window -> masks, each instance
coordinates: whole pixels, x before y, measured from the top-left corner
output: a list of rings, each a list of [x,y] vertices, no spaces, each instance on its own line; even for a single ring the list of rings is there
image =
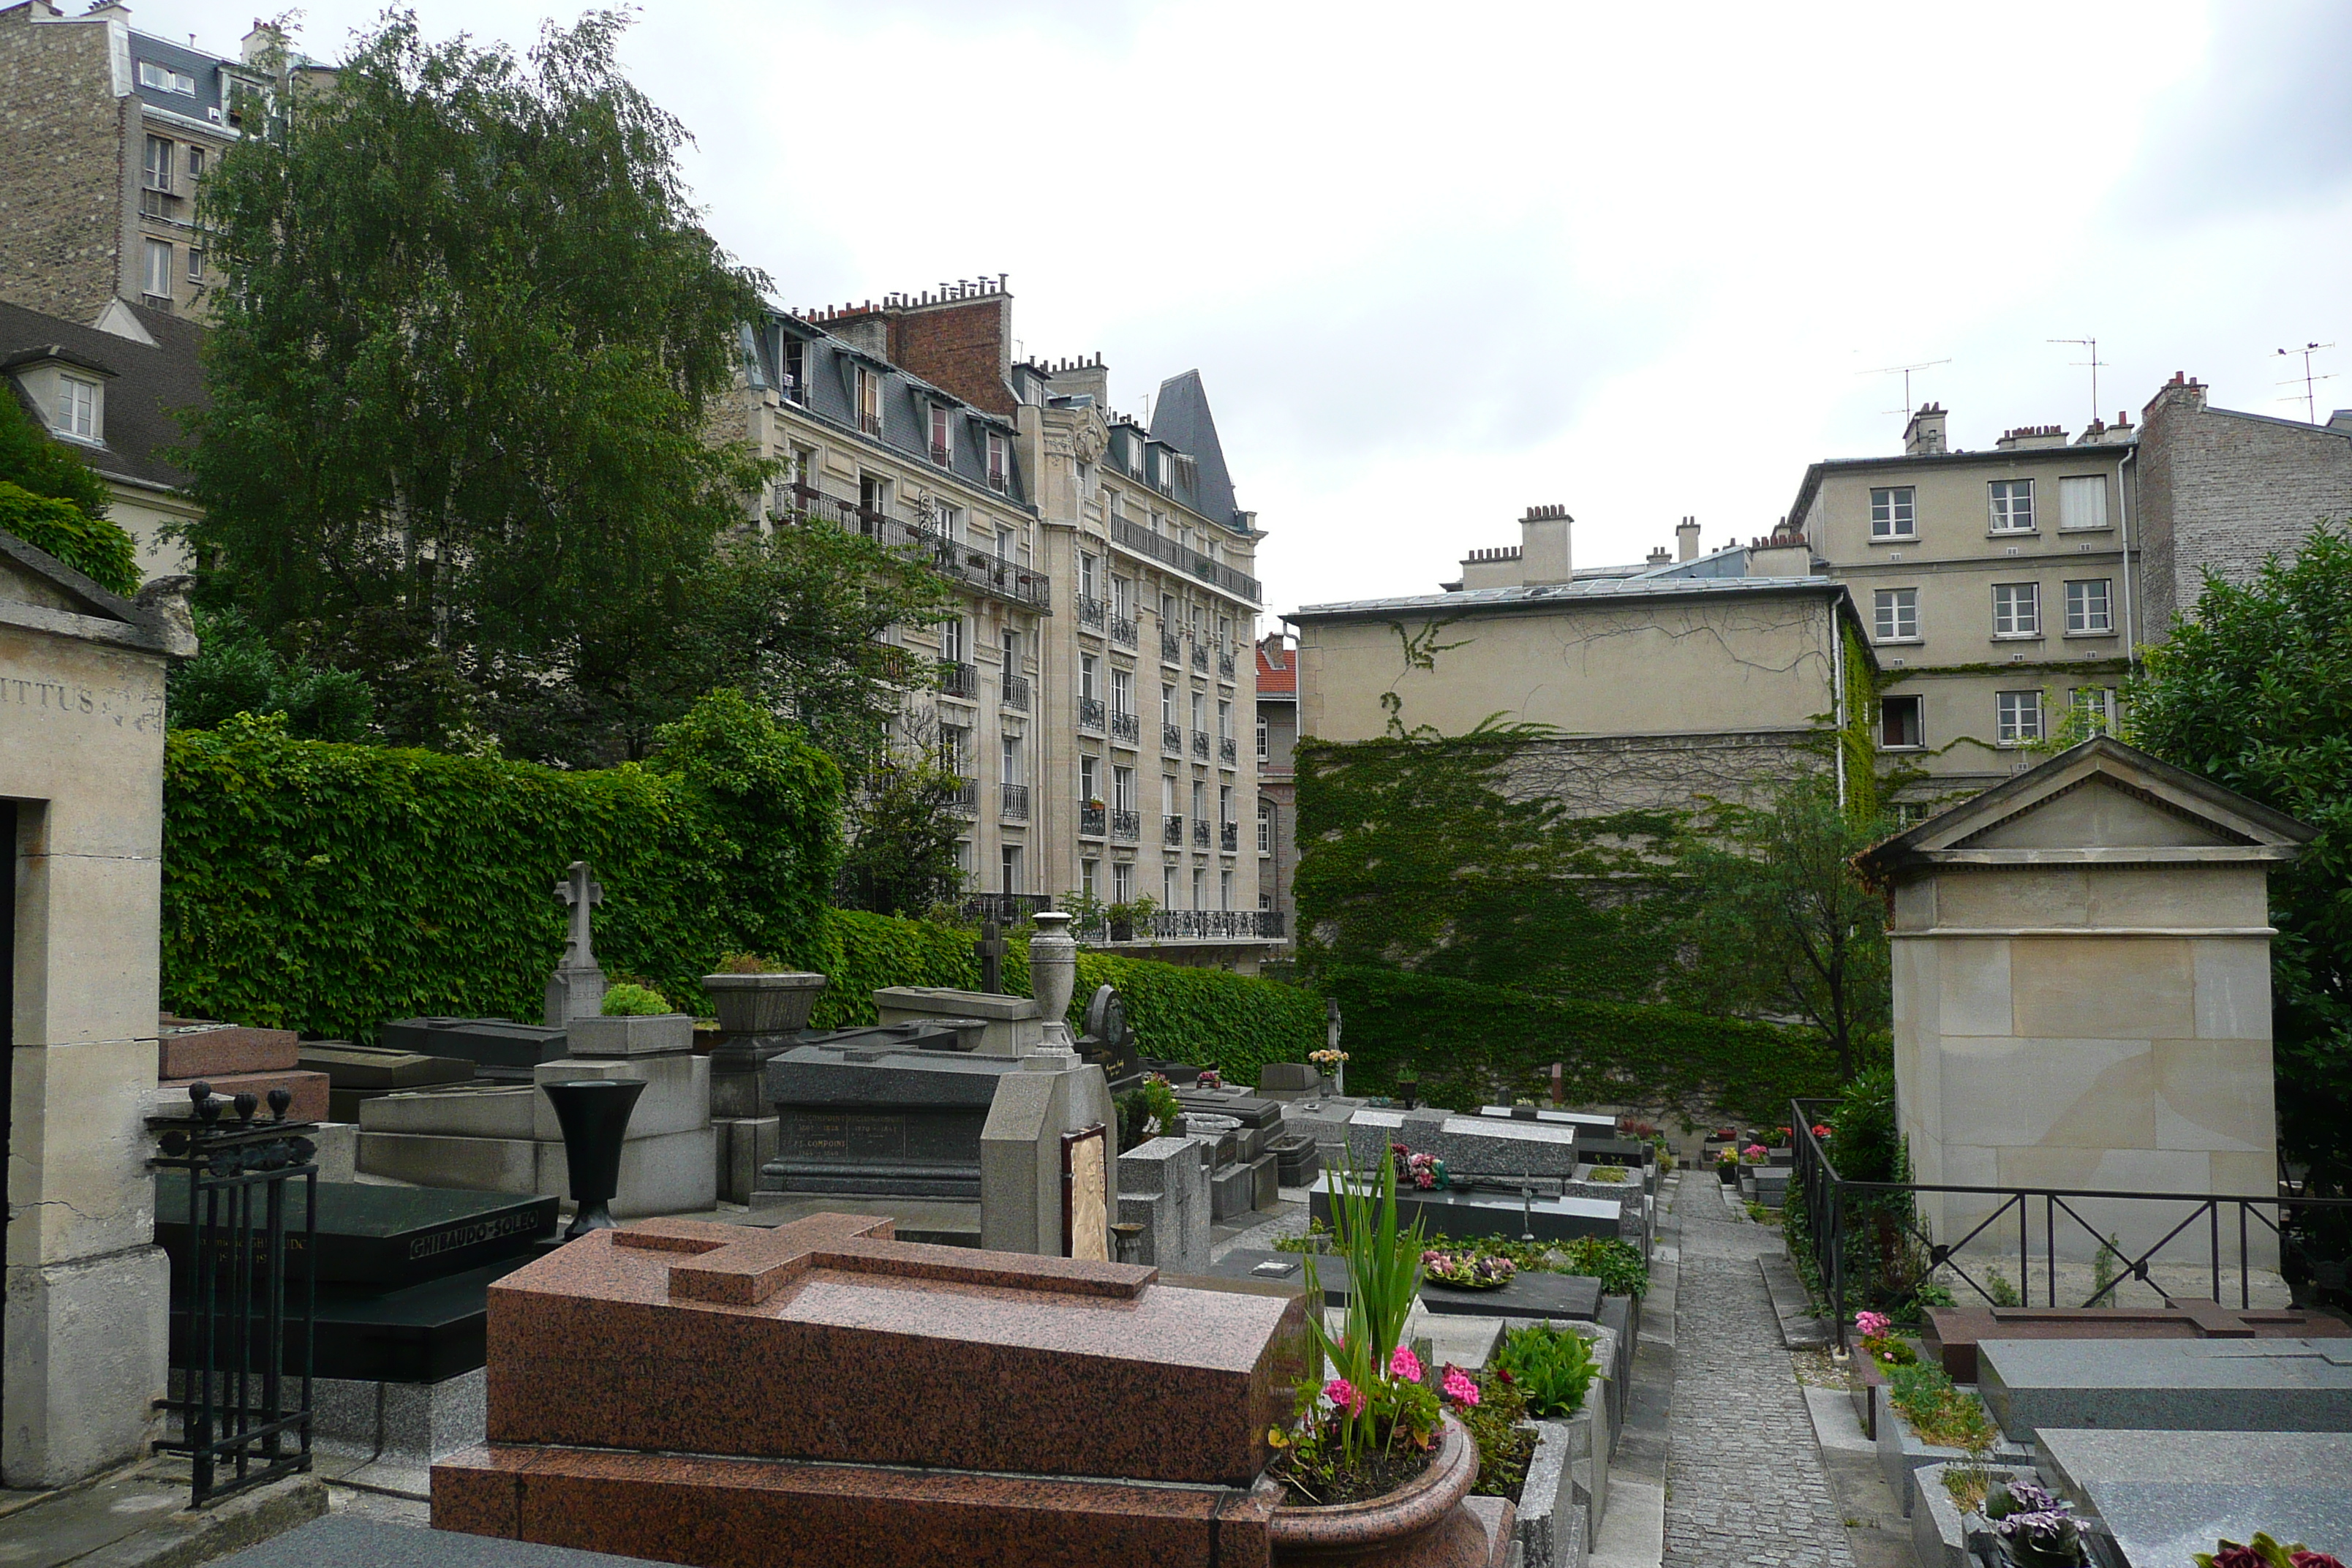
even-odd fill
[[[1255,726],[1255,752],[1257,762],[1263,765],[1269,760],[1269,728],[1267,720],[1262,717],[1257,720]]]
[[[1172,595],[1163,593],[1160,596],[1160,621],[1163,630],[1172,630],[1180,624],[1175,598]]]
[[[1171,685],[1162,683],[1162,705],[1161,722],[1164,727],[1177,724],[1176,688]]]
[[[1098,657],[1091,654],[1081,654],[1079,663],[1079,695],[1084,700],[1098,700]]]
[[[1160,903],[1163,908],[1173,909],[1177,907],[1176,883],[1176,868],[1173,864],[1163,864],[1162,890]]]
[[[944,725],[940,728],[940,763],[944,770],[960,777],[969,776],[970,743],[971,731],[966,727]]]
[[[1990,531],[1996,532],[2031,532],[2035,531],[2032,479],[1990,481]]]
[[[1001,630],[1001,649],[1004,670],[1008,674],[1019,673],[1022,662],[1020,631],[1008,626]]]
[[[1192,817],[1197,821],[1206,821],[1206,787],[1203,782],[1197,779],[1192,782],[1191,805]]]
[[[173,294],[173,247],[166,241],[148,239],[145,243],[144,294],[168,300]]]
[[[1020,742],[1017,736],[1007,735],[1001,737],[1001,764],[1000,782],[1004,784],[1017,785],[1025,782]]]
[[[173,191],[173,174],[174,145],[169,140],[150,135],[145,140],[142,185],[147,189],[165,193]]]
[[[1191,696],[1191,728],[1195,731],[1205,732],[1205,695],[1196,690]]]
[[[1994,634],[1996,637],[2030,637],[2041,636],[2037,583],[1993,584]]]
[[[63,376],[59,379],[57,404],[56,429],[61,434],[94,442],[99,439],[98,402],[100,389],[97,384],[71,376]]]
[[[1133,813],[1137,807],[1134,768],[1128,766],[1114,766],[1112,770],[1113,793],[1112,805],[1114,809],[1121,812]]]
[[[1013,531],[1008,529],[998,531],[994,542],[995,557],[1000,562],[1009,561],[1013,556],[1016,535]],[[1024,563],[1026,559],[1026,548],[1024,544],[1019,550]]]
[[[1997,692],[1997,741],[2003,745],[2018,745],[2039,742],[2042,735],[2042,692],[2035,690]]]
[[[1233,901],[1234,873],[1228,868],[1220,872],[1220,910],[1231,910],[1234,906]]]
[[[1081,552],[1079,557],[1079,575],[1078,591],[1081,596],[1091,599],[1098,596],[1098,558],[1090,552]]]
[[[194,76],[156,61],[142,60],[138,63],[138,79],[141,86],[155,89],[193,96],[196,89]]]
[[[1192,873],[1192,907],[1197,910],[1207,908],[1205,886],[1206,868],[1195,867]]]
[[[2062,530],[2103,529],[2109,525],[2106,499],[2106,478],[2103,475],[2062,478],[2060,481],[2061,525]]]
[[[1257,848],[1260,855],[1271,855],[1274,847],[1274,807],[1270,801],[1261,799],[1257,805]]]
[[[931,405],[929,412],[930,457],[935,463],[945,464],[950,461],[952,456],[950,410],[943,405]]]
[[[1080,798],[1082,803],[1090,804],[1101,799],[1099,781],[1100,758],[1083,754],[1080,758]]]
[[[202,283],[205,276],[204,270],[205,252],[202,248],[192,247],[187,249],[187,278],[191,283]]]
[[[788,338],[784,342],[781,366],[787,382],[787,396],[793,402],[805,402],[806,369],[806,344],[800,340]],[[807,477],[803,474],[803,483]]]
[[[1231,741],[1234,737],[1232,712],[1232,705],[1230,701],[1221,700],[1217,704],[1218,733],[1221,740]]]
[[[1134,899],[1134,865],[1130,862],[1114,862],[1112,875],[1112,901],[1130,904]]]
[[[987,477],[992,488],[1005,489],[1008,482],[1008,454],[1004,437],[1001,433],[991,431],[987,437]]]
[[[960,663],[964,661],[965,649],[964,623],[959,616],[940,624],[940,632],[941,658],[948,661]]]
[[[855,367],[855,393],[859,426],[866,435],[879,437],[883,429],[881,401],[881,378],[872,370],[862,365]]]
[[[887,478],[868,473],[860,476],[860,507],[868,511],[882,512],[888,503],[890,484]]]
[[[1132,690],[1133,678],[1130,671],[1114,668],[1111,676],[1111,711],[1117,714],[1127,715],[1134,712],[1134,701]]]
[[[2083,580],[2065,583],[2066,629],[2069,634],[2111,634],[2113,630],[2111,605],[2111,579]]]
[[[930,502],[932,525],[943,539],[951,542],[958,537],[964,514],[963,510],[945,501],[933,499]]]
[[[1092,858],[1081,861],[1081,894],[1087,900],[1093,900],[1097,896],[1099,862]]]
[[[2113,732],[2115,717],[2115,693],[2112,689],[2098,687],[2074,688],[2070,694],[2070,702],[2084,736]]]
[[[205,171],[206,155],[205,151],[203,147],[191,144],[187,148],[186,169],[192,189],[196,181],[200,180]]]
[[[1885,749],[1917,748],[1923,745],[1922,699],[1916,695],[1884,697],[1881,700],[1881,746]]]
[[[1874,539],[1916,538],[1915,487],[1874,488],[1871,491],[1871,532]]]
[[[1179,783],[1175,775],[1163,775],[1162,816],[1176,816],[1179,811]]]
[[[1111,579],[1111,603],[1113,613],[1122,619],[1131,619],[1134,597],[1132,580],[1114,575]]]
[[[1010,894],[1024,891],[1022,847],[1018,845],[1003,845],[1001,849],[1001,891]]]
[[[1222,826],[1234,823],[1233,807],[1234,787],[1222,784],[1219,788],[1218,820]]]
[[[1917,611],[1917,589],[1910,587],[1875,590],[1874,597],[1875,636],[1878,642],[1917,640],[1919,637]]]

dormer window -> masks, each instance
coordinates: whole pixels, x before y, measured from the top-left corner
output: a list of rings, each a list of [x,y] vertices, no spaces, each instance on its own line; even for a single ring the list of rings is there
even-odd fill
[[[950,462],[952,456],[951,432],[952,428],[951,412],[946,405],[934,404],[929,408],[929,426],[930,458],[933,462],[944,466]]]
[[[987,480],[992,489],[1004,491],[1008,487],[1008,454],[1004,437],[1000,433],[992,431],[987,435]]]
[[[1163,449],[1154,455],[1156,458],[1155,482],[1163,489],[1170,488],[1172,482],[1172,465],[1171,454]]]
[[[100,384],[74,376],[61,375],[57,384],[55,429],[61,435],[94,443],[102,441]]]
[[[143,60],[138,62],[139,83],[142,88],[192,96],[197,89],[194,76],[156,61]]]

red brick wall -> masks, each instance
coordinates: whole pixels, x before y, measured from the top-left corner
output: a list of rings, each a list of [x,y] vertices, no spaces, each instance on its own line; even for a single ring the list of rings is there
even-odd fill
[[[1010,368],[1010,295],[999,293],[944,304],[899,309],[891,312],[889,358],[898,365],[989,412],[1010,418],[1017,407],[1005,381]]]

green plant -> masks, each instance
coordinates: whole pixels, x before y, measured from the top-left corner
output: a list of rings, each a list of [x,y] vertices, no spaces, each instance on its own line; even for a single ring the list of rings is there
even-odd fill
[[[1959,1391],[1940,1366],[1927,1362],[1888,1369],[1889,1400],[1925,1444],[1965,1449],[1990,1446],[1998,1436],[1976,1395]]]
[[[1598,1279],[1605,1294],[1624,1295],[1638,1299],[1646,1292],[1650,1278],[1647,1264],[1636,1245],[1620,1240],[1584,1237],[1559,1244],[1555,1250],[1559,1261],[1558,1271]]]
[[[214,613],[198,608],[194,619],[201,649],[194,658],[173,664],[167,675],[167,720],[174,729],[212,729],[240,713],[286,715],[288,733],[299,739],[358,742],[367,738],[374,700],[366,682],[349,671],[314,667],[299,659],[284,659],[233,609]]]
[[[1507,1331],[1494,1354],[1493,1368],[1507,1375],[1533,1415],[1545,1417],[1571,1415],[1580,1410],[1600,1368],[1588,1340],[1571,1330],[1540,1322]]]
[[[2022,1305],[2020,1291],[1999,1267],[1990,1267],[1985,1269],[1984,1289],[1987,1296],[1994,1306],[2011,1308]]]
[[[659,993],[646,985],[625,982],[609,986],[603,999],[601,1013],[606,1016],[663,1016],[676,1011]]]
[[[1604,1184],[1623,1184],[1629,1179],[1626,1168],[1620,1164],[1602,1163],[1593,1165],[1586,1179]]]
[[[2103,1238],[2094,1259],[2094,1303],[2107,1296],[2116,1284],[2118,1277],[2117,1261],[2123,1255],[2116,1237],[2111,1235]]]
[[[1181,1109],[1167,1079],[1158,1073],[1147,1073],[1139,1087],[1118,1097],[1115,1105],[1118,1121],[1120,1152],[1124,1152],[1154,1137],[1174,1134]]]
[[[0,401],[0,479],[35,496],[66,501],[88,520],[106,519],[113,499],[106,483],[77,452],[54,437],[25,407],[22,399],[13,396]],[[113,586],[107,579],[81,565],[70,556],[28,538],[28,542],[69,563],[103,585]],[[110,541],[103,553],[121,560]]]
[[[0,533],[7,533],[51,555],[109,591],[127,597],[138,594],[141,584],[134,543],[123,528],[101,515],[92,516],[70,500],[37,495],[14,481],[0,479]],[[13,390],[7,401],[15,402]]]
[[[2257,1531],[2249,1542],[2240,1543],[2223,1538],[2213,1552],[2195,1552],[2191,1558],[2197,1568],[2345,1568],[2341,1562],[2331,1554],[2313,1552],[2302,1542],[2285,1545],[2265,1532]]]
[[[1475,1373],[1475,1380],[1480,1396],[1475,1404],[1456,1404],[1455,1412],[1478,1449],[1478,1475],[1473,1493],[1517,1500],[1537,1441],[1536,1429],[1526,1422],[1528,1407],[1513,1383],[1490,1367]]]
[[[727,974],[761,974],[782,972],[784,967],[760,954],[745,952],[729,952],[721,957],[712,973]]]

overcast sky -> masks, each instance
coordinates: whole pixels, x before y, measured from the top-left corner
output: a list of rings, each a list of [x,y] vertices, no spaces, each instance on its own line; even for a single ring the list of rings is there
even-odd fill
[[[2352,369],[2352,5],[2177,1],[1912,6],[1405,5],[1072,0],[656,0],[624,45],[636,81],[696,133],[687,172],[718,237],[798,308],[1009,273],[1020,344],[1030,355],[1105,354],[1115,405],[1138,414],[1163,377],[1202,371],[1243,503],[1259,512],[1268,616],[1309,602],[1432,590],[1467,547],[1513,542],[1527,503],[1566,504],[1580,564],[1637,559],[1695,514],[1708,547],[1769,531],[1811,461],[1898,448],[1904,379],[1879,367],[1944,361],[1913,376],[1911,399],[1946,404],[1956,446],[1986,447],[2011,425],[2084,425],[2093,408],[2085,351],[2051,339],[2097,337],[2099,411],[2138,410],[2175,369],[2201,377],[2222,405],[2302,418],[2277,348],[2343,341],[2318,366]],[[509,0],[420,0],[425,28],[528,47],[549,6]],[[194,0],[133,0],[135,26],[232,54],[252,11]],[[297,42],[331,58],[378,13],[376,4],[312,0]],[[2351,375],[2318,386],[2319,417],[2352,398]]]

